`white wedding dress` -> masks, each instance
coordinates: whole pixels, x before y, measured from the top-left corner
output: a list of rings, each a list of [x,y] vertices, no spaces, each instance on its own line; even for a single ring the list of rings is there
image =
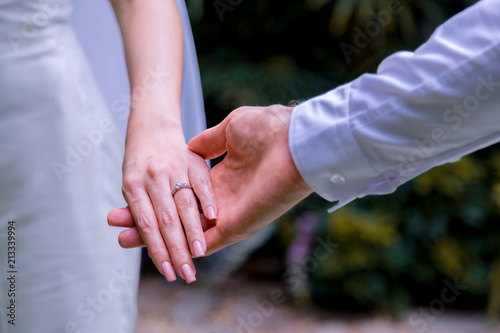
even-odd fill
[[[121,196],[121,164],[123,153],[123,135],[113,121],[113,101],[129,93],[127,84],[120,83],[124,90],[116,96],[109,94],[103,98],[91,68],[99,74],[107,68],[104,58],[95,57],[90,65],[85,55],[100,50],[115,60],[123,57],[118,48],[101,50],[109,45],[95,45],[87,41],[82,49],[71,23],[72,3],[68,0],[0,0],[0,309],[0,333],[48,333],[81,332],[102,333],[117,332],[130,333],[134,331],[136,316],[136,299],[139,264],[139,250],[122,250],[117,243],[118,230],[107,226],[106,216],[110,209],[126,205]],[[186,137],[190,138],[204,128],[205,120],[196,58],[184,2],[179,0],[178,5],[184,23],[185,57],[182,106]],[[89,26],[93,24],[93,9],[104,6],[96,1],[85,0]],[[76,18],[78,35],[85,41],[85,15]],[[114,81],[109,77],[97,75],[104,92]],[[107,6],[108,18],[100,23],[117,30]]]

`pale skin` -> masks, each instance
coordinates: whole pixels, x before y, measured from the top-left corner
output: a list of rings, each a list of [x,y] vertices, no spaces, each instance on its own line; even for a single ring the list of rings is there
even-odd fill
[[[202,226],[217,217],[217,206],[207,166],[203,158],[188,149],[182,128],[180,108],[183,64],[183,45],[181,20],[174,0],[153,0],[146,2],[135,0],[111,0],[122,33],[132,94],[130,114],[127,130],[123,166],[123,193],[136,226],[135,230],[147,246],[149,254],[159,271],[170,281],[176,280],[175,270],[188,284],[196,280],[196,271],[191,257],[204,257],[207,247]],[[171,189],[176,182],[192,183],[193,189],[182,189],[172,197]],[[203,213],[199,211],[196,196],[199,200]]]
[[[294,163],[288,146],[288,130],[292,108],[279,105],[266,107],[242,107],[232,112],[222,123],[200,134],[189,142],[189,149],[207,159],[218,157],[227,151],[226,158],[209,172],[218,203],[219,213],[214,227],[206,226],[205,235],[208,247],[207,254],[210,254],[226,246],[248,238],[279,217],[313,192],[301,176]],[[133,217],[127,208],[112,210],[108,218],[110,225],[130,228],[120,233],[119,243],[125,248],[145,246],[136,227]]]

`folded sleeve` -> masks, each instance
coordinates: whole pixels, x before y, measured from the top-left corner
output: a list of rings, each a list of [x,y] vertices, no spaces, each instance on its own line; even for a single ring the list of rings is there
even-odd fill
[[[500,19],[500,0],[483,0],[450,19],[437,29],[428,41],[414,52],[399,52],[385,59],[380,65],[376,74],[366,74],[351,82],[301,104],[293,110],[289,133],[289,144],[293,159],[301,175],[314,191],[329,201],[339,201],[334,210],[357,198],[370,194],[385,194],[393,192],[398,186],[437,165],[456,160],[469,153],[500,141]]]

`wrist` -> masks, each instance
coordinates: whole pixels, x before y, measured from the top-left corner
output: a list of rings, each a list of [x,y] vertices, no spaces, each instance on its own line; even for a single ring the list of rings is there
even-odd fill
[[[275,135],[270,137],[268,144],[275,147],[277,149],[271,149],[269,159],[271,161],[275,159],[272,163],[275,167],[281,164],[282,168],[278,173],[283,176],[283,182],[282,186],[286,189],[286,193],[290,193],[293,200],[302,199],[314,192],[302,176],[296,165],[290,149],[289,138],[289,130],[292,112],[294,108],[278,105],[270,107],[269,111],[271,115],[266,122],[270,125],[269,132],[275,132]]]
[[[141,114],[138,111],[134,116],[130,118],[128,123],[125,142],[126,149],[136,145],[147,145],[156,142],[168,143],[172,145],[177,143],[179,144],[186,145],[181,120],[166,114],[161,115]]]
[[[159,131],[167,129],[177,129],[182,130],[181,115],[181,110],[180,103],[173,103],[170,101],[161,99],[155,101],[149,100],[145,100],[139,103],[132,103],[130,110],[130,115],[128,121],[128,129],[151,130],[155,130]]]

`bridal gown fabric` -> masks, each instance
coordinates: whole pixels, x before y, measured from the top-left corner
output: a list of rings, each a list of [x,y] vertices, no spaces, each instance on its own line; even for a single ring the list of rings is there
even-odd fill
[[[74,8],[73,21],[77,35],[83,46],[94,71],[94,75],[119,128],[121,132],[125,132],[126,118],[123,113],[128,107],[129,88],[119,29],[108,1],[73,0]],[[186,140],[190,139],[206,128],[204,105],[196,52],[185,2],[184,0],[175,0],[182,20],[184,35],[184,72],[181,104],[182,118]]]
[[[0,0],[0,309],[0,333],[134,332],[136,317],[136,297],[138,281],[139,251],[121,249],[117,243],[118,230],[106,226],[106,216],[110,209],[125,205],[121,195],[121,163],[123,155],[123,136],[114,121],[113,101],[118,99],[124,104],[122,96],[102,96],[98,85],[112,84],[113,80],[95,82],[92,70],[101,71],[107,66],[96,56],[90,64],[85,56],[100,48],[89,38],[82,49],[71,23],[72,2],[66,0]],[[184,2],[177,1],[184,27],[185,57],[182,105],[186,136],[190,138],[204,128],[204,112],[195,52]],[[109,16],[100,23],[116,30],[116,23],[107,9]],[[81,39],[85,40],[85,25],[82,19],[76,29]],[[118,48],[105,51],[112,57],[123,57]],[[93,5],[86,4],[91,25]],[[101,7],[97,1],[87,1]]]

